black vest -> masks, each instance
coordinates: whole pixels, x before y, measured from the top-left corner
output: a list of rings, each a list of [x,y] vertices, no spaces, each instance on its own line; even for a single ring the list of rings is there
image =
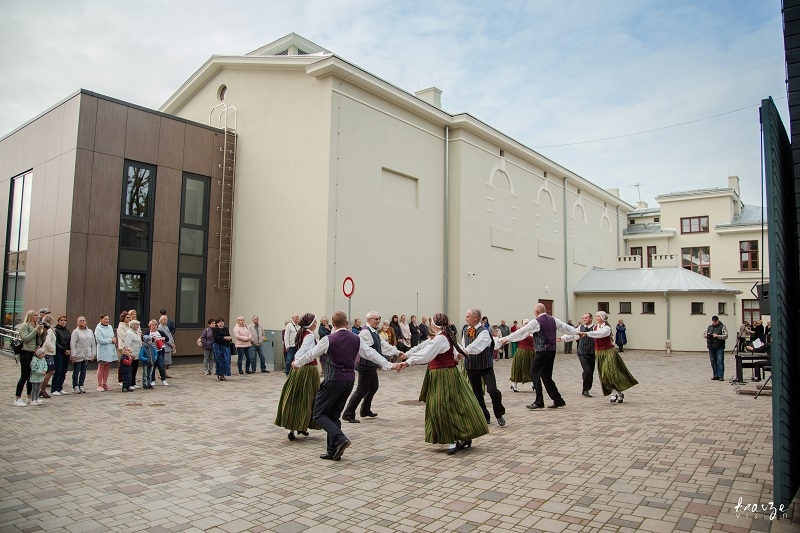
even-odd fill
[[[467,346],[476,339],[484,332],[489,336],[490,341],[487,347],[481,353],[473,355],[468,355],[464,360],[464,368],[468,370],[473,370],[484,369],[493,367],[493,340],[487,329],[480,324],[475,327],[476,331],[475,339],[471,339],[466,333],[469,327],[465,325],[462,331],[462,336],[465,346]]]
[[[577,353],[581,355],[594,355],[595,351],[594,346],[594,339],[585,335],[584,337],[579,337],[577,341]],[[579,328],[578,326],[579,331],[584,332],[592,331],[593,327],[590,325],[580,324]]]
[[[371,335],[373,340],[372,348],[377,352],[382,355],[381,340],[380,336],[374,331],[371,328],[367,327],[362,329],[363,332],[365,328]],[[359,357],[358,366],[362,368],[377,368],[380,366],[378,364],[366,359]]]

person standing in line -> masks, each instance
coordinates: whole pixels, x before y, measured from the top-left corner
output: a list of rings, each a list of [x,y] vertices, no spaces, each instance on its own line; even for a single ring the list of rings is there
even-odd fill
[[[122,376],[123,380],[122,391],[127,392],[134,390],[131,386],[132,378],[132,351],[129,346],[125,346],[122,350],[122,352],[119,363],[122,370]]]
[[[324,380],[314,400],[313,419],[327,434],[326,454],[320,455],[321,459],[339,461],[351,442],[342,431],[340,417],[354,384],[355,375],[354,370],[355,362],[358,357],[364,358],[378,364],[385,370],[401,370],[399,363],[392,364],[371,348],[366,345],[361,338],[347,329],[347,314],[339,310],[332,315],[333,332],[322,339],[315,347],[292,362],[292,368],[299,368],[327,353],[328,362]]]
[[[73,365],[72,376],[73,394],[86,393],[84,386],[87,366],[89,361],[93,361],[96,357],[97,349],[97,344],[95,340],[95,336],[91,329],[87,327],[87,321],[85,317],[81,316],[77,318],[77,326],[72,332],[70,339],[70,359]]]
[[[176,325],[174,321],[168,316],[166,309],[160,309],[160,316],[164,316],[168,318],[167,319],[165,324],[170,334],[174,337],[176,330]]]
[[[429,331],[428,320],[426,316],[422,316],[419,325],[419,330],[420,342],[423,342],[429,339]]]
[[[252,356],[251,345],[251,341],[252,335],[249,329],[245,324],[244,316],[239,316],[233,330],[234,343],[237,351],[237,364],[239,375],[255,373],[255,360]],[[245,372],[242,367],[244,362]]]
[[[211,375],[212,370],[214,370],[214,345],[213,330],[216,326],[216,319],[210,317],[207,321],[207,326],[204,330],[201,336],[201,346],[203,350],[204,359],[203,363],[203,367],[205,375]]]
[[[565,407],[566,403],[562,398],[552,377],[556,350],[556,329],[569,334],[574,334],[577,330],[573,327],[547,314],[545,305],[538,302],[535,306],[536,318],[507,337],[503,338],[502,342],[517,341],[521,340],[530,334],[534,334],[534,343],[536,355],[531,364],[531,377],[536,393],[535,401],[527,407],[531,409],[539,409],[544,407],[542,384],[553,401],[549,408]]]
[[[511,343],[517,345],[516,352],[512,358],[512,364],[510,378],[512,384],[510,389],[514,392],[518,392],[517,384],[524,384],[531,381],[531,376],[530,371],[532,362],[536,354],[535,351],[533,335],[529,335],[523,339],[518,343]],[[528,318],[523,321],[523,326],[528,323]],[[503,345],[508,347],[508,344]],[[502,343],[502,337],[500,342]]]
[[[519,344],[516,342],[511,342],[511,350],[510,350],[512,359],[514,356],[515,358],[515,353]],[[518,326],[518,321],[514,320],[510,329],[510,333],[509,334],[513,333],[519,329]]]
[[[568,338],[570,342],[577,341],[577,353],[582,369],[582,396],[592,398],[590,391],[593,383],[593,376],[596,362],[595,349],[595,340],[589,337],[581,337],[580,333],[591,331],[594,329],[592,325],[592,315],[589,313],[585,313],[582,318],[582,322],[578,327],[578,334],[572,335],[564,335],[562,338],[566,343]]]
[[[355,318],[354,321],[353,326],[350,330],[357,335],[359,334],[362,329],[362,323],[360,318]]]
[[[392,330],[394,334],[396,348],[397,347],[400,351],[405,352],[406,350],[405,345],[400,342],[400,340],[402,337],[402,331],[400,326],[399,319],[398,315],[392,315],[389,325]]]
[[[44,357],[45,352],[43,348],[40,347],[36,349],[34,357],[30,364],[30,376],[29,380],[32,386],[31,391],[30,405],[41,405],[45,402],[39,398],[44,377],[48,370],[48,364]]]
[[[142,390],[153,389],[153,381],[154,367],[158,358],[157,350],[154,344],[153,338],[148,333],[142,337],[142,345],[140,349],[138,358],[142,367]]]
[[[127,323],[129,327],[124,340],[126,347],[130,348],[131,352],[131,379],[130,390],[136,390],[136,378],[139,366],[139,355],[142,344],[141,327],[139,320],[131,320]]]
[[[253,323],[248,326],[251,334],[251,348],[253,360],[253,373],[255,373],[255,367],[256,363],[260,362],[260,369],[262,373],[270,373],[266,366],[266,360],[262,345],[264,338],[264,328],[260,325],[258,316],[253,316],[252,319]]]
[[[501,338],[510,334],[510,329],[505,320],[501,320],[499,327],[500,333]],[[503,359],[509,359],[509,346],[505,344],[502,348]]]
[[[312,361],[300,368],[292,369],[282,388],[274,424],[289,430],[288,439],[293,442],[296,438],[295,432],[305,436],[309,436],[308,429],[320,430],[321,428],[312,418],[315,397],[320,387],[320,381],[317,361]],[[300,330],[294,344],[298,348],[295,357],[302,357],[316,345],[316,341],[313,330],[316,325],[316,317],[311,313],[306,313],[300,318],[299,323]]]
[[[564,353],[567,354],[571,354],[572,352],[573,344],[573,340],[565,340],[564,343]],[[574,325],[571,319],[567,319],[567,324],[574,327]],[[570,337],[571,339],[571,336],[567,336]]]
[[[111,390],[107,382],[111,363],[119,361],[116,350],[116,339],[113,327],[110,324],[110,320],[107,314],[100,315],[100,321],[96,327],[94,333],[97,344],[97,357],[98,361],[97,376],[97,391],[100,392]]]
[[[119,321],[116,332],[117,333],[116,337],[118,341],[117,350],[119,358],[121,357],[122,351],[127,344],[125,343],[125,339],[130,327],[130,323],[131,319],[128,311],[122,311],[119,317]],[[122,365],[118,365],[118,370],[117,374],[118,382],[122,387],[123,382],[122,369]]]
[[[294,314],[286,325],[283,333],[283,337],[285,360],[285,373],[287,377],[291,369],[291,364],[294,358],[297,348],[294,344],[294,340],[300,330],[298,325],[299,319],[299,314]]]
[[[174,322],[172,328],[169,327],[170,319],[164,314],[162,314],[159,319],[159,323],[158,330],[164,342],[163,349],[163,362],[165,378],[170,379],[173,377],[168,374],[168,370],[172,363],[173,356],[176,350],[176,347],[174,339]],[[162,385],[164,384],[162,380]]]
[[[166,345],[165,339],[159,327],[159,323],[156,319],[151,319],[148,324],[149,330],[148,334],[152,340],[157,352],[157,358],[154,363],[150,380],[151,384],[155,382],[155,373],[157,368],[163,386],[167,386],[168,384],[166,380],[166,370],[164,364],[165,345]]]
[[[604,311],[598,311],[595,316],[596,324],[592,330],[578,333],[582,337],[593,338],[597,365],[598,374],[604,396],[611,394],[610,403],[624,403],[624,391],[638,384],[637,380],[633,377],[615,348],[611,338],[612,333],[611,326],[607,323],[608,317]]]
[[[379,387],[379,380],[377,372],[379,365],[367,359],[358,359],[355,369],[358,374],[358,384],[355,391],[350,398],[342,415],[342,419],[350,423],[360,423],[355,417],[355,410],[361,402],[360,417],[377,417],[377,414],[371,410],[371,403]],[[381,316],[375,311],[370,311],[366,316],[366,324],[358,335],[365,344],[373,349],[384,358],[393,357],[402,357],[403,353],[381,338],[377,329],[381,323]]]
[[[225,381],[231,374],[230,362],[231,354],[230,349],[232,338],[223,318],[220,317],[216,319],[216,326],[213,330],[214,346],[214,350],[216,365],[216,373],[218,381]]]
[[[17,381],[16,399],[14,401],[15,407],[24,407],[29,404],[22,397],[22,387],[26,387],[29,399],[31,395],[31,362],[33,359],[40,327],[36,321],[33,308],[25,314],[25,319],[19,327],[19,337],[22,342],[22,350],[19,357],[19,381]]]
[[[616,328],[615,342],[619,348],[620,353],[624,352],[624,345],[627,344],[626,326],[625,325],[623,319],[619,319]]]
[[[411,347],[414,347],[419,344],[421,339],[420,334],[420,329],[417,323],[416,315],[411,315],[410,318],[409,326],[411,338]]]
[[[65,395],[63,388],[70,360],[70,331],[66,328],[67,318],[65,315],[60,315],[57,320],[57,324],[53,329],[56,336],[55,374],[54,373],[51,389],[51,395]]]
[[[407,323],[405,315],[401,315],[399,321],[399,325],[401,332],[401,337],[398,337],[398,347],[401,351],[406,352],[411,346],[411,335],[410,328]],[[400,347],[402,344],[402,348]]]
[[[56,335],[54,329],[54,319],[48,314],[41,319],[41,326],[44,328],[45,336],[42,346],[37,349],[42,351],[47,366],[47,370],[40,385],[40,389],[39,396],[43,398],[49,398],[51,397],[46,390],[48,378],[52,376],[55,368],[56,344]]]
[[[486,420],[487,426],[490,422],[490,415],[484,400],[483,384],[492,401],[493,412],[498,423],[502,428],[506,423],[504,417],[505,409],[502,403],[502,394],[497,387],[493,366],[493,359],[494,343],[488,330],[482,326],[480,309],[470,307],[465,314],[466,325],[462,329],[463,349],[466,354],[464,358],[464,366],[474,394]]]
[[[318,337],[320,340],[331,333],[333,328],[329,325],[329,321],[328,317],[321,317],[318,329]]]
[[[737,334],[737,350],[740,352],[746,352],[747,338],[748,332],[750,331],[748,322],[744,321],[740,327]]]
[[[452,455],[462,448],[471,448],[473,440],[489,432],[482,410],[465,376],[458,368],[458,361],[466,356],[466,352],[459,346],[448,318],[444,313],[437,313],[431,320],[428,331],[433,335],[431,339],[422,343],[408,352],[406,361],[398,364],[401,369],[411,365],[429,364],[418,400],[426,404],[425,415],[425,442],[436,444],[448,444],[447,454]]]
[[[724,381],[724,356],[725,344],[728,334],[726,326],[720,322],[718,316],[714,315],[711,323],[704,332],[702,336],[706,339],[712,370],[712,380]]]

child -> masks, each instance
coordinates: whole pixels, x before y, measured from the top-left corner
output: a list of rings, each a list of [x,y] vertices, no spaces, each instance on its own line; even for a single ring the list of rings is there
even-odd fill
[[[122,355],[120,361],[119,367],[123,382],[122,389],[123,392],[128,392],[132,390],[131,386],[132,382],[132,350],[126,346],[122,350]]]
[[[153,384],[152,375],[154,367],[158,357],[156,348],[153,344],[153,338],[149,335],[145,335],[142,340],[143,344],[139,354],[139,359],[143,368],[142,381],[142,389],[153,389]]]
[[[31,389],[31,398],[30,405],[41,405],[45,402],[39,398],[41,385],[48,370],[48,364],[44,357],[45,350],[40,347],[35,352],[35,356],[31,362],[31,372],[29,380],[32,386]]]

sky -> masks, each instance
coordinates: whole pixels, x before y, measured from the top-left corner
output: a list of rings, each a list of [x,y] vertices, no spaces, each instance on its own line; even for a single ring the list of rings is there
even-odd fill
[[[435,86],[442,90],[442,110],[454,114],[467,112],[510,137],[603,188],[619,188],[621,198],[634,206],[640,198],[653,208],[657,195],[701,188],[727,187],[727,175],[739,175],[744,203],[761,204],[760,100],[772,96],[788,128],[781,9],[781,0],[510,0],[506,1],[298,0],[292,1],[125,0],[0,0],[0,78],[6,87],[0,94],[0,138],[81,88],[157,110],[211,55],[242,55],[294,32],[408,92]]]

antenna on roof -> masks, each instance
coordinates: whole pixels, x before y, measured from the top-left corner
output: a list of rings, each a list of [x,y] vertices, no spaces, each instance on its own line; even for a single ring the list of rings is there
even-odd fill
[[[638,197],[638,201],[641,202],[641,198],[640,185],[641,184],[637,183],[633,186],[637,188]]]

